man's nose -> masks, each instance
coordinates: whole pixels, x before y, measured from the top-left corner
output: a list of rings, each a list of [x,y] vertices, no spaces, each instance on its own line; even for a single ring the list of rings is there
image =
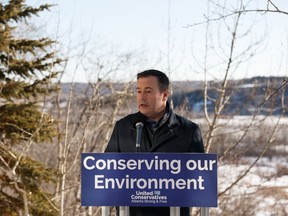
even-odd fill
[[[142,93],[139,93],[139,99],[145,100],[146,98],[146,94],[144,92],[140,92]]]

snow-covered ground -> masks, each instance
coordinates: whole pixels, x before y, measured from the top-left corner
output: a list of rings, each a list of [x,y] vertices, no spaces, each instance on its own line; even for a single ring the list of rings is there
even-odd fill
[[[221,135],[224,131],[227,135],[225,140],[217,139],[223,142],[218,144],[224,148],[224,150],[235,142],[245,132],[243,132],[249,125],[249,133],[247,133],[247,139],[243,139],[238,149],[230,153],[233,159],[233,153],[238,155],[232,160],[227,159],[223,161],[219,159],[218,166],[218,191],[221,195],[218,199],[218,208],[210,208],[210,215],[233,216],[288,216],[288,138],[287,134],[288,130],[288,118],[276,116],[275,117],[259,116],[253,119],[252,116],[236,116],[232,118],[223,118],[218,120],[219,129],[215,132]],[[257,156],[267,146],[269,147],[269,154],[258,159]],[[205,125],[207,124],[205,119],[196,119],[196,122],[201,125],[205,133]],[[255,156],[249,156],[245,155],[245,149],[251,149],[256,151],[249,154]],[[245,144],[247,140],[250,144]],[[224,193],[226,189],[232,187]],[[252,164],[254,165],[249,169]]]
[[[265,158],[260,159],[256,165],[238,182],[233,187],[228,193],[228,195],[231,199],[240,200],[244,197],[250,198],[253,203],[249,203],[255,207],[255,216],[261,216],[284,215],[288,214],[288,166],[287,168],[288,158],[283,157],[277,158],[276,157],[271,159]],[[223,165],[219,164],[218,173],[219,188],[218,189],[220,193],[230,186],[243,174],[244,174],[256,158],[243,158],[239,165],[227,164]],[[286,172],[282,176],[280,168],[285,169],[286,166]],[[284,214],[280,214],[280,210],[281,208]]]
[[[252,167],[248,173],[236,183],[237,179],[247,171],[249,167],[256,159],[252,157],[245,157],[237,164],[219,164],[218,173],[218,190],[220,193],[235,183],[231,190],[219,197],[219,207],[211,210],[211,215],[227,215],[224,211],[236,211],[233,215],[262,216],[280,216],[288,215],[288,157],[261,158],[256,165]],[[282,176],[281,169],[285,170]],[[243,214],[239,212],[247,212]],[[225,209],[224,208],[222,202],[224,203]],[[226,205],[232,205],[229,207]]]

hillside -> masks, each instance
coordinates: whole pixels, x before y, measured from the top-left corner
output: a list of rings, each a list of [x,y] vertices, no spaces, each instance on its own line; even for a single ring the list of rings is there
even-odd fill
[[[228,87],[225,94],[225,99],[227,99],[227,103],[223,111],[222,115],[253,115],[256,111],[257,114],[270,115],[288,114],[282,107],[282,99],[288,98],[288,91],[285,86],[279,89],[286,81],[281,77],[254,77],[249,79],[239,80],[232,80],[228,82]],[[203,113],[204,105],[204,84],[200,81],[178,81],[176,82],[172,82],[173,90],[173,95],[172,97],[175,108],[179,108],[186,105],[190,111],[197,114]],[[116,91],[123,91],[123,89],[129,85],[129,89],[128,91],[132,96],[135,92],[135,83],[98,83],[94,84],[78,83],[74,83],[73,90],[74,96],[81,98],[83,98],[91,95],[97,84],[97,94],[105,100],[105,103],[113,103],[112,93]],[[218,96],[222,84],[220,82],[210,81],[208,84],[208,94],[207,107],[209,112],[214,112],[214,102]],[[62,83],[62,99],[67,98],[71,84],[72,83]]]

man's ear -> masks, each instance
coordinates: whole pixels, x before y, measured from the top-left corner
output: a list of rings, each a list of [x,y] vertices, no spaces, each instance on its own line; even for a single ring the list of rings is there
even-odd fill
[[[170,94],[169,90],[165,90],[163,93],[163,101],[167,101]]]

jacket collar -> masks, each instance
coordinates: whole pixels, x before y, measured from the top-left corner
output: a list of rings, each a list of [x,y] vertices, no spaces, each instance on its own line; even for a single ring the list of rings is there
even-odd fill
[[[170,117],[168,121],[168,126],[171,130],[172,129],[179,126],[180,124],[176,116],[176,114],[172,109],[171,111]]]
[[[168,125],[169,129],[172,129],[180,125],[178,119],[176,118],[176,114],[172,109],[169,104],[169,102],[167,102],[167,109],[169,110],[168,112],[170,115],[168,121]]]

